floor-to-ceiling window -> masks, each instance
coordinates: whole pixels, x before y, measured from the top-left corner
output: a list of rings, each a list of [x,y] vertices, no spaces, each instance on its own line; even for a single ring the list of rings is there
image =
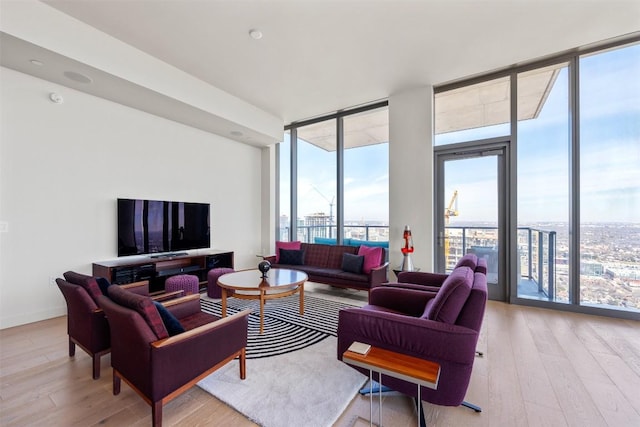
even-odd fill
[[[580,223],[579,244],[580,256],[579,281],[580,304],[626,310],[640,311],[640,44],[580,56],[579,61],[579,105]]]
[[[344,127],[344,231],[343,236],[344,242],[355,244],[362,242],[389,242],[389,182],[388,111],[387,107],[383,107],[348,116],[343,119]]]
[[[285,226],[280,224],[279,240],[296,240],[319,243],[370,244],[388,244],[388,191],[388,109],[386,101],[368,106],[346,110],[323,117],[289,125],[283,141],[279,146],[279,215],[282,224],[290,224],[296,230],[295,235],[283,232]],[[293,196],[292,201],[282,192],[289,191]],[[293,167],[284,167],[285,162],[290,162]],[[295,221],[290,220],[293,214]]]
[[[517,74],[517,105],[518,115],[517,138],[517,202],[518,222],[517,241],[518,297],[565,302],[569,302],[569,254],[571,250],[569,239],[569,191],[570,187],[569,172],[570,137],[569,94],[569,65],[566,61],[546,67],[538,68]]]
[[[480,78],[435,89],[436,153],[450,151],[458,146],[468,151],[470,145],[507,138],[514,147],[508,166],[512,183],[504,189],[513,196],[513,204],[504,208],[515,214],[516,221],[510,223],[509,268],[511,302],[636,318],[640,311],[640,161],[640,47],[636,38],[634,43],[565,54],[539,63],[532,63],[494,73],[484,81]],[[459,188],[449,188],[458,198],[460,208],[446,209],[449,231],[463,219],[464,197]],[[504,93],[500,85],[509,81],[516,82],[504,107],[498,103]],[[452,252],[457,235],[450,235],[448,251]],[[512,111],[511,118],[505,116],[504,111]],[[452,195],[439,194],[444,200]]]
[[[336,238],[336,219],[335,214],[337,190],[336,119],[331,119],[297,128],[297,195],[296,199],[297,207],[297,236],[295,240],[313,243],[318,242],[325,242]]]

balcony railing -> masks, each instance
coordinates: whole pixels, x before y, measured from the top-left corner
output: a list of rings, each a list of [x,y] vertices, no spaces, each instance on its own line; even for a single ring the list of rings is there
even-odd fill
[[[353,239],[363,241],[388,242],[389,228],[387,225],[365,225],[344,225],[346,239]],[[331,239],[336,240],[337,232],[337,225],[302,225],[297,227],[297,239],[292,239],[307,243],[314,243],[318,239]],[[280,229],[280,240],[285,241],[289,241],[289,227]]]
[[[529,227],[519,227],[517,236],[518,255],[519,261],[517,265],[519,281],[518,295],[555,300],[556,296],[556,232]],[[460,257],[469,252],[475,253],[487,259],[488,267],[488,281],[496,284],[498,272],[498,228],[489,226],[479,226],[469,227],[447,226],[445,241],[446,269],[451,271]],[[362,241],[388,241],[389,230],[387,225],[345,225],[345,234],[351,239]],[[298,227],[297,240],[308,243],[319,241],[336,240],[337,225],[304,225]],[[290,240],[289,227],[280,229],[279,240],[286,241]]]

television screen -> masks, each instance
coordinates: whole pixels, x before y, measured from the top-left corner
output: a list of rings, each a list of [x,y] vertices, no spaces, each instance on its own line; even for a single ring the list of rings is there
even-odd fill
[[[117,199],[118,256],[148,254],[206,248],[210,248],[210,205],[206,203],[196,203],[132,199]]]

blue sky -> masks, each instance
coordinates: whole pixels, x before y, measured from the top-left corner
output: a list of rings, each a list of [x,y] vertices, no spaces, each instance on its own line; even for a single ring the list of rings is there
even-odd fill
[[[581,141],[580,152],[581,222],[640,222],[640,44],[581,58],[580,63],[580,133]],[[568,76],[565,67],[560,73],[538,118],[520,122],[518,137],[518,198],[519,224],[538,222],[568,222],[569,162]],[[388,175],[387,144],[380,144],[345,151],[345,220],[387,221],[388,216]],[[447,203],[455,188],[459,191],[458,207],[461,214],[450,221],[492,221],[496,215],[495,188],[495,158],[482,158],[453,162],[447,166],[445,196]],[[328,214],[330,202],[336,195],[335,152],[327,152],[302,142],[299,149],[299,215],[322,211]],[[505,125],[438,136],[438,143],[484,138],[504,134],[509,128]],[[288,164],[282,171],[283,189],[288,193]],[[288,213],[288,202],[281,207]]]

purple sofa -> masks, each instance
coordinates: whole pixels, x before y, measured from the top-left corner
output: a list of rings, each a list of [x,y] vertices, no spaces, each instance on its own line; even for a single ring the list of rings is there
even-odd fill
[[[404,283],[391,283],[371,290],[368,305],[361,308],[343,309],[339,314],[337,358],[342,360],[342,354],[355,340],[385,349],[440,363],[441,369],[437,391],[421,387],[422,400],[438,405],[457,406],[463,403],[471,375],[479,333],[485,309],[487,297],[486,262],[469,255],[448,275],[435,275],[428,273],[412,273],[411,278],[420,284]],[[415,397],[417,393],[416,386],[408,382],[383,375],[382,384],[394,390]],[[368,375],[368,371],[358,367],[354,368]],[[436,279],[431,283],[428,278]]]
[[[360,247],[350,246],[306,243],[300,243],[300,249],[304,254],[302,264],[284,264],[276,262],[276,255],[264,258],[271,263],[272,268],[285,268],[303,271],[308,275],[309,281],[327,284],[332,286],[369,291],[387,281],[387,271],[386,252],[385,248],[379,248],[380,255],[375,267],[369,272],[356,273],[343,270],[343,254],[357,255]]]

